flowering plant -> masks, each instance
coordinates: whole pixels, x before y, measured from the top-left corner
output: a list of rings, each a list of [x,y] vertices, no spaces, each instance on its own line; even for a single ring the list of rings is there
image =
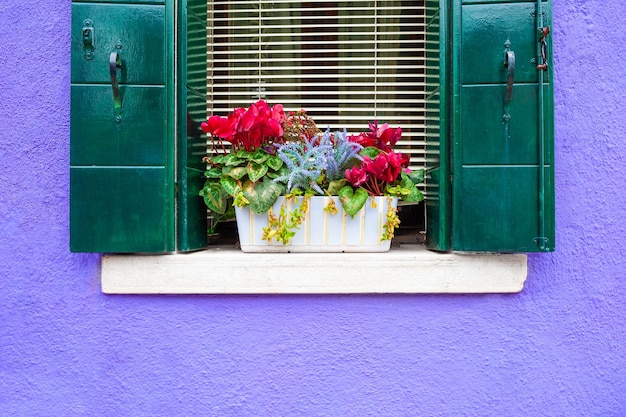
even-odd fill
[[[260,100],[246,109],[239,107],[226,117],[212,116],[200,127],[218,141],[215,147],[223,153],[207,158],[206,183],[200,194],[214,215],[223,216],[233,206],[247,206],[258,215],[269,212],[270,226],[266,232],[266,238],[270,240],[275,237],[286,244],[293,235],[293,229],[300,225],[310,197],[314,195],[338,196],[344,211],[352,217],[363,208],[369,196],[397,197],[409,202],[420,202],[424,197],[415,185],[424,179],[423,169],[413,173],[408,169],[409,156],[392,150],[402,135],[401,128],[391,128],[386,124],[370,123],[370,132],[350,135],[345,132],[320,132],[304,110],[285,113],[282,105],[269,106],[265,101]],[[288,199],[304,196],[302,207],[293,211],[289,216],[275,216],[270,209],[282,194]],[[396,210],[390,205],[382,240],[391,239],[399,221]],[[228,152],[223,142],[230,142],[232,150]],[[336,211],[331,202],[327,210],[332,213]]]
[[[266,101],[261,100],[250,105],[247,109],[241,108],[237,108],[231,113],[227,117],[223,117],[218,115],[210,116],[207,121],[201,124],[201,129],[206,133],[210,133],[212,137],[216,137],[226,140],[232,144],[232,148],[236,151],[242,149],[249,151],[253,151],[270,142],[272,138],[281,138],[283,135],[283,126],[285,116],[282,105],[278,104],[270,108]]]

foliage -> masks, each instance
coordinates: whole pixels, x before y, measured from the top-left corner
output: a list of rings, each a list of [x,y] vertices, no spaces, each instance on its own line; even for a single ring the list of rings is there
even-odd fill
[[[424,180],[424,170],[412,172],[408,169],[410,156],[393,151],[393,146],[401,139],[401,128],[390,128],[388,124],[369,123],[370,132],[348,135],[346,131],[331,133],[329,128],[322,134],[304,110],[285,114],[282,105],[271,106],[261,99],[246,109],[238,108],[226,117],[212,116],[201,127],[214,138],[225,153],[207,158],[206,183],[200,193],[210,211],[220,217],[228,214],[233,205],[248,206],[257,214],[268,213],[269,225],[264,232],[264,240],[275,240],[287,244],[304,219],[311,195],[338,196],[344,211],[354,217],[363,207],[370,196],[396,197],[409,202],[420,202],[424,197],[415,185]],[[390,203],[381,239],[391,239],[399,221],[396,210]],[[278,213],[273,213],[271,208],[281,194],[286,198]],[[289,212],[286,204],[294,202],[297,197],[303,201]],[[222,141],[232,143],[232,151],[227,153]],[[332,214],[338,212],[334,204],[325,209]]]
[[[281,204],[278,215],[274,214],[271,207],[268,211],[268,226],[263,229],[263,234],[262,239],[271,242],[274,238],[279,242],[286,244],[294,237],[295,233],[294,229],[298,229],[303,222],[309,207],[310,198],[313,194],[309,189],[303,195],[297,188],[294,193],[286,194]],[[290,212],[287,208],[289,204],[296,206]],[[296,204],[301,200],[300,205]]]
[[[226,155],[220,155],[205,159],[209,166],[205,173],[207,180],[200,193],[210,211],[218,215],[223,214],[228,210],[229,206],[236,205],[244,206],[249,205],[252,210],[259,214],[265,213],[274,203],[278,197],[284,193],[285,188],[283,184],[273,181],[271,177],[276,177],[284,174],[285,170],[282,160],[278,157],[269,153],[263,149],[258,149],[253,152],[242,150]]]
[[[304,109],[296,111],[291,111],[287,113],[283,126],[284,131],[283,136],[283,140],[286,142],[295,142],[312,138],[312,137],[320,135],[321,133],[312,117],[309,116]]]
[[[316,136],[297,142],[287,143],[279,146],[277,154],[288,168],[288,173],[274,180],[286,183],[287,191],[291,192],[295,189],[306,190],[311,189],[319,195],[329,194],[327,190],[330,182],[342,180],[344,175],[344,170],[349,166],[362,159],[358,153],[362,147],[354,142],[349,141],[345,132],[336,132],[333,137],[329,129],[320,137]]]

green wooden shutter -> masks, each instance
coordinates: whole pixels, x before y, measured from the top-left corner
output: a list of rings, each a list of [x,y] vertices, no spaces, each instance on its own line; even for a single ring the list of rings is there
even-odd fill
[[[160,0],[105,2],[93,0],[72,2],[71,55],[70,233],[70,248],[76,252],[162,252],[175,250],[175,230],[173,117],[174,99],[173,76],[173,5]],[[119,83],[119,100],[114,100],[113,75]],[[115,64],[115,56],[119,57],[119,69]],[[113,57],[113,72],[109,66]]]
[[[452,249],[462,251],[530,252],[554,250],[553,119],[551,35],[546,38],[547,71],[538,70],[537,65],[542,63],[539,40],[542,36],[539,28],[551,26],[551,2],[476,0],[454,0],[452,11],[452,175]],[[507,51],[510,63],[515,62],[510,100],[507,100],[507,85],[512,67],[504,65]]]
[[[426,190],[425,194],[426,220],[426,246],[430,249],[441,251],[450,251],[450,186],[448,106],[449,100],[449,81],[448,72],[449,62],[447,46],[449,42],[448,12],[449,8],[448,0],[427,0],[425,4],[426,10],[426,121]]]
[[[181,0],[180,5],[178,39],[178,92],[179,96],[178,131],[178,213],[178,250],[191,250],[206,247],[207,239],[207,209],[202,199],[198,194],[204,183],[204,164],[201,159],[206,155],[206,138],[199,125],[207,119],[207,0]]]

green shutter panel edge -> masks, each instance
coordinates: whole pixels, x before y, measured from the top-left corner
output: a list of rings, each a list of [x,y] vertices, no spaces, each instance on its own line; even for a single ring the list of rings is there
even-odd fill
[[[426,0],[426,145],[426,181],[425,198],[426,218],[426,245],[429,249],[439,251],[449,251],[451,247],[450,233],[451,223],[450,201],[449,120],[448,114],[450,91],[449,84],[449,12],[449,0]]]
[[[173,5],[158,1],[135,2],[73,1],[72,6],[71,48],[70,229],[70,249],[75,252],[166,252],[175,250],[175,193],[174,159],[173,92]]]
[[[551,1],[454,0],[452,11],[452,93],[451,97],[452,177],[452,251],[535,252],[553,251],[555,246],[554,203],[553,67],[551,37],[546,28],[550,28],[552,15]],[[545,67],[541,53],[545,53]]]
[[[178,23],[178,106],[178,185],[177,201],[178,207],[178,249],[184,251],[205,248],[207,243],[207,209],[199,192],[205,181],[204,173],[205,167],[202,159],[206,154],[206,138],[200,127],[200,123],[206,119],[207,87],[207,0],[180,0]]]

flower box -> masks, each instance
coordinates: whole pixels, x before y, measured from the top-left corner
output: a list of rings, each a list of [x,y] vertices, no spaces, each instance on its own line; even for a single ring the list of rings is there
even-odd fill
[[[384,196],[370,197],[364,207],[353,217],[345,213],[337,197],[312,196],[309,202],[309,207],[299,228],[295,230],[295,235],[286,245],[275,240],[269,241],[262,238],[264,234],[264,228],[268,227],[269,214],[256,214],[247,207],[235,207],[236,216],[241,250],[245,252],[384,252],[390,249],[391,240],[381,240],[387,218],[389,200],[395,209],[398,199]],[[303,197],[297,197],[295,202],[285,202],[286,210],[290,211],[301,204]],[[279,197],[270,213],[279,213],[285,197]],[[336,214],[332,214],[325,209],[330,204],[332,199],[337,210]]]
[[[344,130],[321,132],[304,110],[285,114],[281,104],[270,107],[263,99],[245,108],[236,108],[226,117],[212,115],[200,128],[210,135],[214,143],[215,154],[204,158],[207,163],[205,186],[199,192],[213,216],[215,223],[236,216],[241,248],[244,252],[381,252],[389,250],[394,231],[400,221],[397,214],[397,200],[416,203],[424,198],[416,185],[424,180],[424,169],[413,172],[409,169],[410,156],[393,150],[403,131],[375,121],[369,124],[370,132],[350,135]],[[226,148],[224,141],[230,143],[230,152]]]

